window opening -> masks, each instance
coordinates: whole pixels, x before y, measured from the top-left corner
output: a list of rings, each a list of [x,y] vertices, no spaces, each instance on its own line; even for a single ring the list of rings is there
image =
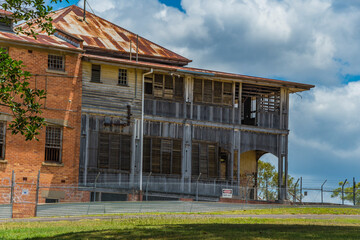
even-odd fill
[[[181,139],[173,139],[153,137],[144,137],[144,143],[143,160],[144,158],[143,171],[146,172],[151,172],[157,174],[181,174],[181,155],[182,143]]]
[[[128,80],[127,73],[127,69],[119,69],[118,84],[122,86],[128,86]]]
[[[91,82],[98,82],[98,83],[100,82],[101,74],[101,66],[99,65],[94,65],[93,63],[92,68]]]
[[[0,122],[0,159],[4,159],[5,157],[5,144],[6,122]]]
[[[59,127],[51,127],[47,126],[46,129],[45,153],[45,161],[48,162],[52,162],[61,163],[62,140],[62,129]]]
[[[130,170],[131,152],[131,136],[122,134],[108,133],[101,132],[99,135],[99,143],[98,166],[99,168],[114,169],[128,171]]]
[[[48,69],[50,70],[63,71],[65,70],[64,61],[64,56],[58,55],[53,55],[49,54],[48,57]]]

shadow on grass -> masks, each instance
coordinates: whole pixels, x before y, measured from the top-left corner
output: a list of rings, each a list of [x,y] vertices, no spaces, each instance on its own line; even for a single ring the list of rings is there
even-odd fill
[[[164,239],[292,239],[290,240],[299,239],[359,239],[360,235],[360,227],[342,226],[325,226],[303,225],[285,225],[263,224],[180,224],[174,225],[158,225],[154,226],[150,225],[137,226],[130,229],[112,229],[100,231],[74,232],[45,238],[32,238],[32,240],[59,239],[155,239],[159,238]]]

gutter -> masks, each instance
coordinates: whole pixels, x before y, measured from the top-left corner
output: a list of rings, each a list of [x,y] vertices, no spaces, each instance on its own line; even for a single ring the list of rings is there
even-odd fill
[[[144,92],[145,88],[144,84],[145,76],[153,73],[153,68],[151,68],[151,70],[142,74],[142,101],[141,120],[141,128],[140,149],[140,153],[139,172],[139,190],[142,191],[143,173],[142,171],[143,167],[143,149],[144,127]]]

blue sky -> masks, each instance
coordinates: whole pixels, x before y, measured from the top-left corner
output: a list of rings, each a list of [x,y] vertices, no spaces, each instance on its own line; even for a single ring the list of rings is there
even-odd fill
[[[313,84],[317,87],[310,91],[291,96],[289,151],[289,173],[297,177],[303,176],[309,183],[320,184],[327,178],[330,183],[358,176],[360,168],[360,90],[360,0],[345,1],[335,0],[179,0],[104,0],[100,1],[88,0],[96,14],[123,27],[147,38],[192,60],[191,66],[204,68]],[[72,5],[78,1],[70,1]],[[79,7],[84,4],[80,0]]]

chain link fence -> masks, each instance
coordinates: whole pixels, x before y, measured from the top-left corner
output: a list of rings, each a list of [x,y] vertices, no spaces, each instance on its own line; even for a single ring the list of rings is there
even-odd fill
[[[100,176],[94,177],[94,182],[80,185],[76,184],[46,184],[41,181],[41,175],[24,178],[15,178],[15,173],[11,176],[0,178],[0,218],[23,217],[39,216],[40,217],[127,213],[166,212],[202,212],[268,208],[273,208],[309,205],[359,205],[360,187],[353,180],[353,187],[346,181],[340,186],[331,187],[324,184],[313,188],[308,184],[303,184],[302,179],[288,188],[279,189],[266,183],[256,187],[248,185],[242,185],[238,186],[236,182],[219,180],[205,180],[200,178],[192,179],[188,182],[171,180],[159,182],[157,178],[151,178],[145,175],[141,186],[135,181],[131,182],[97,182]],[[282,192],[286,198],[282,205],[277,201],[278,195]]]

